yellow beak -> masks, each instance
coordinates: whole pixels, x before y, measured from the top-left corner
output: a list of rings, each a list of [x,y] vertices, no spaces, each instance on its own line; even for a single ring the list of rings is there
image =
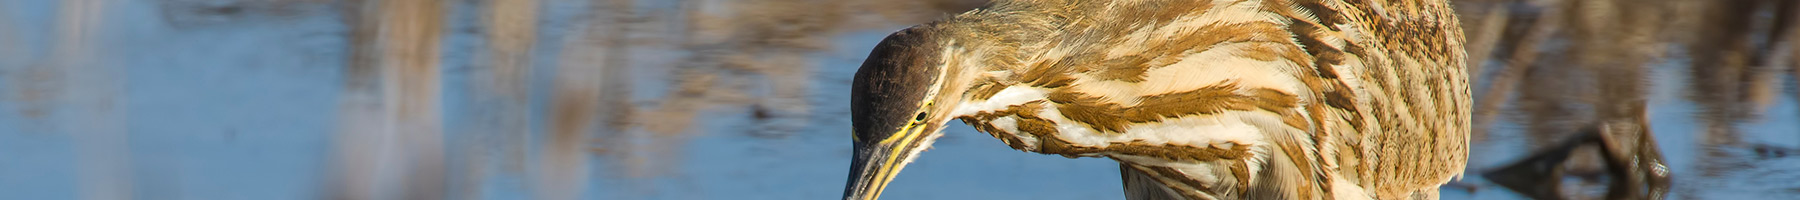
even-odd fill
[[[890,182],[916,153],[916,149],[925,148],[928,144],[923,141],[928,129],[925,125],[915,125],[907,126],[889,137],[872,144],[857,142],[854,146],[854,157],[851,162],[850,172],[843,197],[847,200],[871,200],[878,199],[885,186]]]

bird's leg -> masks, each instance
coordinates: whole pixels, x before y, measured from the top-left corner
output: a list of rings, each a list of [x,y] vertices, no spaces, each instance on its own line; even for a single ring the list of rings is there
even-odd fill
[[[1647,127],[1644,123],[1637,123],[1616,121],[1601,124],[1599,132],[1601,138],[1602,154],[1607,161],[1607,169],[1614,180],[1609,188],[1607,199],[1663,199],[1669,186],[1669,172],[1654,141],[1654,137],[1648,134]]]
[[[1606,199],[1662,199],[1669,188],[1669,172],[1655,143],[1652,136],[1648,134],[1642,123],[1615,123],[1601,123],[1574,135],[1570,139],[1547,150],[1502,168],[1484,173],[1483,176],[1501,186],[1535,199],[1564,199],[1561,189],[1562,178],[1569,174],[1564,164],[1575,150],[1588,145],[1595,145],[1605,160],[1607,173],[1612,179]]]
[[[1561,179],[1567,172],[1563,165],[1575,149],[1584,145],[1597,144],[1599,136],[1585,130],[1583,134],[1577,134],[1571,139],[1555,146],[1549,150],[1536,153],[1529,157],[1496,170],[1489,171],[1482,174],[1487,179],[1499,185],[1534,199],[1547,200],[1563,199],[1561,189]]]

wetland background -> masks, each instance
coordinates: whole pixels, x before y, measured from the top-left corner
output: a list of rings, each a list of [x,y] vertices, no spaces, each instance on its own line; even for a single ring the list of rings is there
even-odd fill
[[[867,51],[888,32],[983,5],[975,0],[0,0],[0,199],[828,199],[840,196],[849,158],[848,83]],[[1523,199],[1479,176],[1559,142],[1591,121],[1643,120],[1674,175],[1671,199],[1791,199],[1800,193],[1800,111],[1796,66],[1800,61],[1800,0],[1460,0],[1475,84],[1477,129],[1468,176],[1443,189],[1444,199]],[[883,196],[892,199],[1121,199],[1116,163],[1102,159],[1074,159],[1017,152],[956,122],[943,139],[892,183]],[[1570,165],[1565,196],[1592,197],[1604,192],[1592,154],[1577,153]]]

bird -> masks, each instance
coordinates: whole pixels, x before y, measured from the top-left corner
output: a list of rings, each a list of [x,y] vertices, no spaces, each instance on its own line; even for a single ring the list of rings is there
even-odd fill
[[[1075,158],[1102,158],[1118,161],[1126,199],[1438,199],[1438,187],[1463,176],[1468,154],[1471,102],[1461,25],[1448,0],[996,0],[976,9],[896,31],[881,40],[855,72],[850,97],[853,150],[843,199],[877,199],[897,174],[942,135],[948,121],[958,120],[1016,150]]]

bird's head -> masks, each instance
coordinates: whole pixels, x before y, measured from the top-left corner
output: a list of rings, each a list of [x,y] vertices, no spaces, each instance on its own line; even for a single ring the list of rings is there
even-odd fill
[[[954,117],[950,112],[960,101],[967,82],[962,69],[956,66],[951,50],[947,50],[950,41],[947,36],[924,25],[899,31],[890,35],[877,45],[855,75],[851,96],[854,149],[854,154],[844,195],[844,199],[876,199],[885,186],[904,166],[930,145],[935,138],[940,136],[943,125]]]

